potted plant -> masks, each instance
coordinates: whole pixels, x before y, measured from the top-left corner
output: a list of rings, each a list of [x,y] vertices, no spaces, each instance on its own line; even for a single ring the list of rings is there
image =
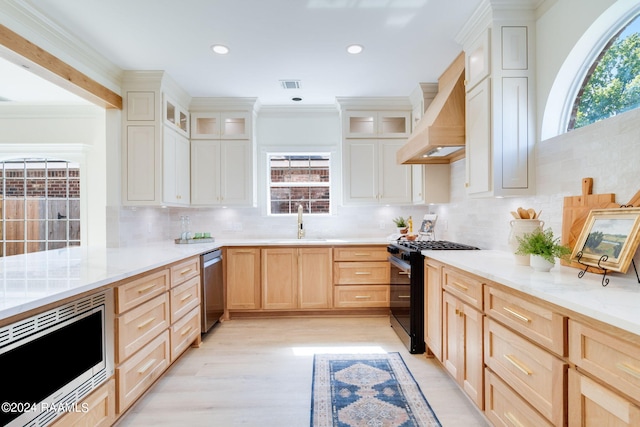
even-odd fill
[[[393,219],[393,221],[397,228],[399,234],[406,234],[408,231],[408,227],[406,219],[401,216],[398,217]]]
[[[537,229],[529,233],[516,237],[518,242],[517,255],[531,255],[531,266],[537,271],[549,271],[555,264],[555,258],[565,258],[571,253],[571,249],[567,246],[563,245],[559,243],[559,238],[555,238],[550,227],[545,230]]]

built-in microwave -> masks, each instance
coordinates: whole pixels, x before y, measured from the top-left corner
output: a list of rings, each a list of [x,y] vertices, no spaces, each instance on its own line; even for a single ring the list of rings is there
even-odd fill
[[[113,293],[111,289],[77,300],[0,328],[0,365],[6,373],[12,372],[13,381],[4,381],[0,388],[0,426],[44,426],[68,412],[82,412],[88,409],[80,403],[83,398],[113,375]]]

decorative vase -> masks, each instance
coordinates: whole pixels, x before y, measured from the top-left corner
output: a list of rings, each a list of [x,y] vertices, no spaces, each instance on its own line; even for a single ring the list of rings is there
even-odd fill
[[[549,272],[553,268],[555,264],[547,260],[539,255],[530,255],[530,264],[532,268],[536,271],[545,272]]]
[[[510,221],[510,232],[508,240],[509,247],[514,255],[515,263],[519,265],[530,265],[530,259],[529,255],[516,255],[515,253],[519,247],[517,237],[521,237],[525,234],[530,233],[538,229],[542,230],[544,226],[544,221],[536,219],[515,219]]]

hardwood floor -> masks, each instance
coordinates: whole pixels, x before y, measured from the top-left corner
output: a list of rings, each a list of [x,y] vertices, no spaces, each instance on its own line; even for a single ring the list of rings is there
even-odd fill
[[[422,355],[409,354],[390,326],[387,317],[368,317],[364,318],[288,318],[231,320],[218,325],[204,337],[201,347],[189,349],[154,386],[119,422],[118,427],[167,426],[184,426],[231,427],[235,426],[284,427],[309,426],[312,378],[313,353],[317,351],[343,353],[354,351],[369,353],[376,351],[399,352],[402,356],[443,426],[487,426],[485,419],[460,390],[437,362]]]

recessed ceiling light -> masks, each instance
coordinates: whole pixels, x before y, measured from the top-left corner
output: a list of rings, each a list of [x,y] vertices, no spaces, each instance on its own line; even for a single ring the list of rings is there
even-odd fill
[[[300,97],[292,97],[291,100],[297,102],[302,101],[302,98]]]
[[[226,46],[217,44],[211,46],[212,51],[218,54],[224,55],[229,53],[229,48]]]
[[[347,46],[347,52],[351,54],[358,54],[362,52],[364,48],[363,47],[362,45],[357,44],[354,44]]]

